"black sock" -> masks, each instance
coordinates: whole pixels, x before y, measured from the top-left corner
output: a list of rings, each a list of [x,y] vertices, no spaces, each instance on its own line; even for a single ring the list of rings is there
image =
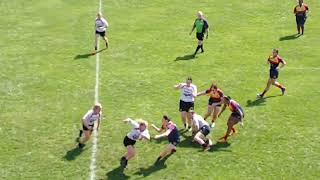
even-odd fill
[[[203,44],[199,47],[201,48],[201,52],[204,52],[203,45]]]
[[[161,158],[163,157],[159,156],[156,161],[157,161],[157,162],[161,160]]]
[[[83,133],[83,130],[80,130],[79,135],[79,137],[81,137]]]
[[[198,50],[200,49],[200,45],[198,45],[194,54],[194,55],[197,54]]]
[[[95,46],[95,50],[97,51],[97,46]]]

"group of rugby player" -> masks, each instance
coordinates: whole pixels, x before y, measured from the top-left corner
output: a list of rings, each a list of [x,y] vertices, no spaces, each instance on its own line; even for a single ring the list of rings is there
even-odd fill
[[[240,122],[240,125],[243,126],[244,111],[238,103],[230,97],[225,95],[222,90],[218,88],[217,84],[213,82],[208,89],[198,93],[196,85],[192,83],[192,78],[188,77],[185,83],[179,83],[173,87],[182,91],[179,104],[179,110],[181,113],[181,119],[184,125],[184,129],[192,132],[193,139],[202,146],[204,151],[209,150],[213,143],[211,139],[207,137],[211,130],[215,125],[217,119],[227,107],[231,110],[231,114],[228,119],[227,124],[227,130],[224,136],[217,141],[222,143],[227,141],[228,137],[236,132],[235,125]],[[122,167],[126,167],[129,159],[135,156],[135,150],[134,146],[137,140],[145,139],[150,140],[150,135],[148,129],[148,122],[141,119],[134,120],[130,118],[122,120],[132,126],[131,131],[125,136],[123,143],[127,150],[126,154],[121,158],[120,163]],[[159,139],[167,137],[169,143],[157,158],[156,163],[169,154],[176,152],[176,147],[180,141],[180,135],[177,126],[168,115],[163,115],[160,128],[153,124],[150,126],[156,131],[161,134],[155,135],[153,139]],[[99,128],[102,111],[102,107],[100,103],[96,103],[82,118],[82,128],[79,133],[78,144],[79,148],[83,148],[86,141],[88,141],[94,128],[94,122],[97,121],[97,131]],[[272,84],[281,89],[282,96],[287,89],[276,80],[279,74],[279,70],[287,63],[278,55],[278,49],[273,49],[272,54],[268,58],[267,63],[270,64],[270,76],[266,87],[262,93],[257,95],[261,99],[269,89]],[[209,25],[205,18],[203,13],[199,10],[190,34],[196,29],[196,37],[198,41],[197,47],[193,55],[194,57],[200,49],[204,53],[203,44],[204,36],[208,37]],[[294,9],[297,25],[298,33],[304,34],[304,23],[306,19],[306,13],[309,7],[303,3],[303,0],[299,0],[299,4]],[[96,27],[95,50],[93,54],[97,52],[97,44],[99,36],[104,38],[106,45],[108,49],[108,39],[105,34],[105,31],[108,26],[108,22],[103,18],[101,13],[99,12],[96,19]],[[207,111],[203,117],[195,113],[194,108],[195,98],[208,94],[209,97]],[[211,116],[211,123],[206,121]]]

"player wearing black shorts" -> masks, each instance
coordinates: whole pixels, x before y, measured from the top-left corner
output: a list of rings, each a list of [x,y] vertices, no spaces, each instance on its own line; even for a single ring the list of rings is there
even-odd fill
[[[191,32],[189,34],[191,35],[195,28],[196,30],[196,37],[198,40],[198,44],[196,49],[194,53],[194,57],[196,55],[199,49],[201,49],[202,54],[204,52],[203,45],[204,36],[206,33],[206,39],[208,39],[208,35],[209,27],[207,20],[204,18],[204,14],[200,11],[198,11],[197,16],[197,18],[194,23]]]
[[[265,94],[270,88],[271,85],[273,85],[281,89],[282,95],[284,95],[286,89],[283,85],[276,81],[279,75],[279,70],[286,65],[286,63],[278,54],[278,50],[274,48],[271,57],[270,55],[267,61],[270,66],[269,75],[269,79],[267,83],[267,85],[263,92],[261,94],[257,94],[258,99],[259,98],[262,98]],[[281,66],[278,65],[281,64]]]
[[[103,38],[106,44],[106,48],[108,48],[109,44],[108,37],[107,39],[106,33],[106,29],[107,29],[109,25],[106,19],[103,17],[101,12],[100,12],[96,14],[98,15],[97,16],[95,20],[95,30],[96,28],[95,35],[95,49],[93,53],[91,54],[96,54],[96,53],[98,49],[98,38],[101,37]]]

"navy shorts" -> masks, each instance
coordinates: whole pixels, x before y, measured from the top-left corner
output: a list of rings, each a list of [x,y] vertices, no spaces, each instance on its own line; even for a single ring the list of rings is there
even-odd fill
[[[270,74],[270,78],[273,79],[277,79],[279,75],[279,74],[278,70],[274,69],[270,69],[270,73],[268,74]]]
[[[199,41],[203,41],[204,37],[204,34],[202,33],[196,33],[196,37]]]
[[[190,112],[188,111],[192,109],[193,111],[194,109],[194,102],[185,102],[181,100],[180,99],[179,108],[180,113],[181,112],[185,111],[186,112]]]
[[[93,126],[88,125],[92,128],[90,129],[88,129],[83,123],[83,127],[82,127],[84,131],[93,131]]]
[[[239,113],[235,112],[232,112],[231,117],[233,117],[237,119],[239,122],[242,118],[242,117]]]
[[[306,17],[305,15],[296,15],[296,23],[298,26],[302,26],[303,27],[305,23]]]
[[[104,37],[105,35],[105,31],[101,32],[96,31],[96,34],[101,35],[99,36]]]
[[[210,133],[210,129],[209,126],[205,125],[200,128],[200,132],[205,136],[206,136]]]

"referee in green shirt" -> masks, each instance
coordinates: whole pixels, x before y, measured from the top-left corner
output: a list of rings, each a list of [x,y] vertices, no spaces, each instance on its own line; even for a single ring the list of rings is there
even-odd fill
[[[207,21],[204,17],[204,13],[203,15],[202,11],[198,11],[197,15],[197,19],[195,21],[191,31],[189,34],[191,35],[195,28],[196,30],[196,38],[198,39],[198,43],[195,53],[194,51],[194,56],[196,55],[199,49],[201,49],[201,53],[205,52],[204,51],[203,46],[204,35],[206,34],[206,40],[208,37],[209,26]]]

